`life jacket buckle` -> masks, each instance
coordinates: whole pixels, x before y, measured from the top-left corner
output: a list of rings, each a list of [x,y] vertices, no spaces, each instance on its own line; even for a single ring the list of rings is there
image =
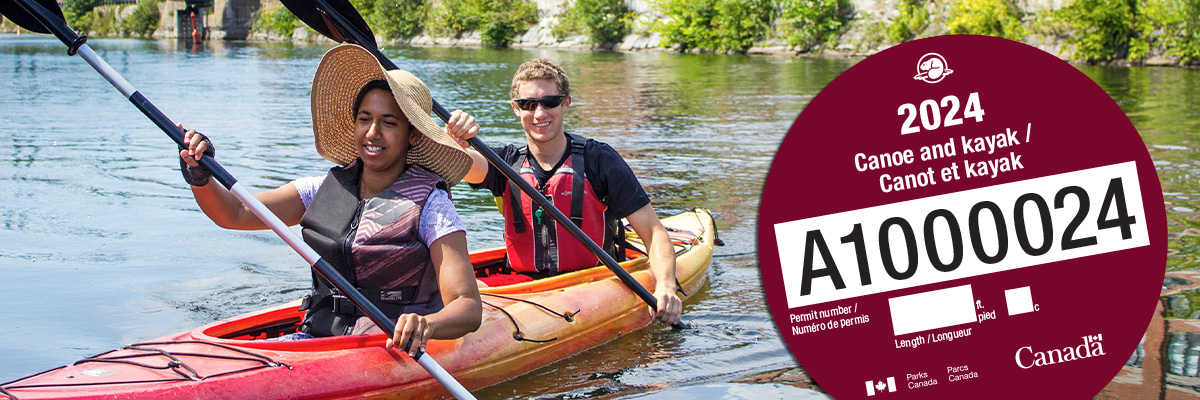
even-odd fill
[[[357,308],[351,300],[346,296],[339,294],[332,294],[332,300],[333,312],[337,314],[350,315],[357,315]]]
[[[309,309],[312,305],[312,295],[310,294],[304,296],[301,301],[301,303],[298,309],[300,311],[305,311]]]

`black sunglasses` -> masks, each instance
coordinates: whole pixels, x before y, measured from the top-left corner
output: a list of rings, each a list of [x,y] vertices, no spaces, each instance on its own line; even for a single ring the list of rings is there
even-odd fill
[[[537,105],[540,104],[546,109],[552,109],[558,107],[566,99],[567,95],[560,94],[558,95],[552,95],[539,98],[525,98],[512,100],[520,110],[531,111],[536,110]]]

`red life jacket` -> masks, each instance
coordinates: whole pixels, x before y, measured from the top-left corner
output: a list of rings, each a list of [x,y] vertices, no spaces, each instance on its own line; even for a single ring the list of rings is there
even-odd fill
[[[577,240],[564,227],[557,226],[556,222],[513,182],[509,182],[504,194],[502,208],[506,220],[504,237],[510,266],[514,271],[553,274],[589,268],[598,265],[599,259]],[[607,206],[598,199],[586,177],[583,153],[585,142],[572,137],[569,144],[570,155],[548,180],[545,185],[539,185],[529,160],[527,147],[519,148],[517,158],[512,165],[524,180],[541,193],[552,200],[552,204],[570,218],[573,223],[611,255],[616,256],[616,235],[621,233],[615,220],[607,211]]]

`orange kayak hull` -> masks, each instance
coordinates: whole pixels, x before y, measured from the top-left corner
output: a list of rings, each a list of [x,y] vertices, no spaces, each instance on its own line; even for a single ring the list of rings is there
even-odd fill
[[[118,399],[122,398],[185,399],[208,398],[235,399],[425,398],[447,397],[448,393],[408,355],[384,348],[384,334],[360,335],[286,341],[255,340],[263,332],[292,332],[302,315],[298,301],[246,314],[114,351],[0,386],[19,399]],[[427,353],[471,391],[497,384],[608,342],[649,325],[653,320],[647,306],[603,266],[520,284],[481,289],[485,303],[481,328],[457,340],[430,340]],[[677,277],[684,292],[694,294],[706,281],[716,234],[711,214],[703,209],[662,219],[677,242]],[[647,289],[655,286],[644,256],[621,264]],[[503,259],[504,249],[489,249],[470,255],[477,265]],[[518,331],[523,339],[550,340],[544,343],[514,339]],[[570,321],[556,313],[575,313]]]

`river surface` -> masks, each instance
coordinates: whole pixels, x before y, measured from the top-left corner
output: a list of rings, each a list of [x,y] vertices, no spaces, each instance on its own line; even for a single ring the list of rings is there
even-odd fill
[[[200,212],[179,172],[173,143],[79,57],[67,57],[64,47],[51,36],[0,34],[0,322],[0,383],[116,348],[299,298],[312,282],[305,262],[271,232],[239,232],[219,229]],[[644,184],[659,213],[667,214],[700,206],[714,210],[726,246],[717,248],[706,287],[685,305],[685,320],[696,328],[678,332],[657,324],[554,365],[476,393],[481,398],[659,397],[810,398],[818,393],[775,383],[748,383],[755,375],[797,367],[766,309],[755,253],[755,230],[761,186],[780,141],[806,103],[855,60],[840,59],[538,50],[425,48],[386,48],[393,61],[425,81],[441,104],[473,113],[483,127],[480,138],[493,145],[524,142],[519,123],[507,102],[511,74],[519,63],[540,56],[560,62],[570,75],[574,100],[567,122],[568,130],[607,142],[620,151]],[[331,166],[313,150],[308,95],[314,70],[328,45],[231,42],[191,48],[169,41],[97,38],[90,46],[173,120],[212,136],[222,165],[253,191],[271,189],[298,177],[320,175]],[[1158,165],[1172,223],[1170,270],[1194,270],[1200,244],[1200,195],[1194,138],[1200,130],[1200,72],[1186,69],[1080,67],[1115,98],[1137,126]],[[452,194],[467,225],[471,250],[501,246],[499,215],[489,195],[459,185]]]

